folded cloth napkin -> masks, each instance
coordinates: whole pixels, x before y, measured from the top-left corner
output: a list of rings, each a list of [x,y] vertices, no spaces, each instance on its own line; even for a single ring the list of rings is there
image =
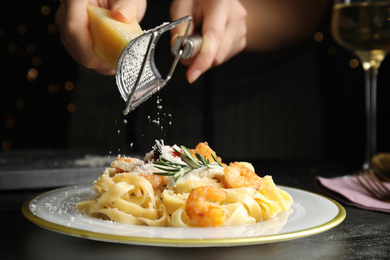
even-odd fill
[[[327,195],[345,204],[358,207],[363,209],[386,212],[390,213],[390,202],[386,202],[378,200],[373,197],[362,187],[358,181],[355,176],[344,176],[340,177],[332,178],[317,177],[317,183],[319,188]],[[390,189],[390,183],[384,183],[386,187]]]

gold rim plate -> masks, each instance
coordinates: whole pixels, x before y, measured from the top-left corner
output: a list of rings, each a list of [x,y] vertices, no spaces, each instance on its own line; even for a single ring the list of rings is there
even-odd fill
[[[337,202],[319,194],[284,186],[278,186],[292,195],[294,202],[290,211],[280,214],[274,219],[254,224],[243,226],[208,228],[184,228],[137,226],[118,223],[93,218],[79,212],[75,208],[75,204],[79,201],[93,198],[96,194],[90,189],[91,184],[84,184],[73,186],[65,187],[49,191],[35,196],[26,201],[22,207],[22,214],[33,223],[49,230],[72,236],[101,241],[139,245],[158,246],[192,247],[240,246],[279,242],[311,236],[331,229],[342,223],[346,216],[346,210]]]

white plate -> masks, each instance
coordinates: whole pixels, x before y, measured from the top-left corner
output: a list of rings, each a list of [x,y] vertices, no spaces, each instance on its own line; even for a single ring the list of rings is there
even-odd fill
[[[184,228],[136,226],[97,219],[78,212],[75,207],[76,202],[94,198],[97,194],[90,189],[90,184],[83,185],[71,186],[54,190],[35,196],[24,203],[22,210],[25,217],[35,224],[53,231],[74,236],[96,240],[132,244],[158,246],[204,247],[217,246],[237,246],[277,242],[309,236],[331,229],[341,223],[345,218],[346,214],[345,210],[339,203],[321,195],[289,187],[279,186],[293,196],[294,202],[290,211],[279,214],[276,218],[263,222],[242,226],[207,228]]]

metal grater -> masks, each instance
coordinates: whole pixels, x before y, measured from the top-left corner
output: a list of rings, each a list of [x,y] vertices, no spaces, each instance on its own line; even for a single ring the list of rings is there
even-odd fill
[[[192,16],[187,16],[170,23],[164,24],[146,32],[133,40],[126,46],[119,59],[117,67],[116,80],[118,88],[123,98],[126,102],[126,106],[123,112],[125,115],[134,109],[163,87],[169,81],[178,62],[182,57],[184,50],[191,53],[195,48],[191,44],[187,43],[187,37],[192,20]],[[187,30],[184,36],[179,38],[175,43],[176,48],[171,50],[175,53],[175,58],[165,79],[162,78],[155,64],[154,57],[155,46],[161,35],[188,20]]]

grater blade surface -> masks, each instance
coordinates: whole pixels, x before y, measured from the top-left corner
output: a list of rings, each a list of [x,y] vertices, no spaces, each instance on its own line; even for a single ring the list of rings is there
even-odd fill
[[[116,81],[117,79],[117,85],[123,99],[126,101],[131,97],[131,104],[129,108],[129,111],[133,110],[141,103],[157,91],[162,86],[165,84],[154,63],[153,55],[147,56],[148,48],[152,37],[152,33],[146,33],[133,40],[125,49],[119,60],[117,70]],[[140,77],[138,84],[136,84],[138,77]],[[141,70],[144,62],[144,67],[141,74]]]
[[[123,99],[127,102],[124,114],[126,114],[133,110],[152,95],[162,88],[170,78],[169,75],[166,80],[162,78],[154,62],[154,54],[155,46],[159,38],[163,33],[172,29],[178,25],[188,20],[193,19],[189,16],[180,19],[174,22],[159,26],[152,30],[148,31],[134,39],[126,46],[119,59],[117,67],[116,78],[117,85]]]

